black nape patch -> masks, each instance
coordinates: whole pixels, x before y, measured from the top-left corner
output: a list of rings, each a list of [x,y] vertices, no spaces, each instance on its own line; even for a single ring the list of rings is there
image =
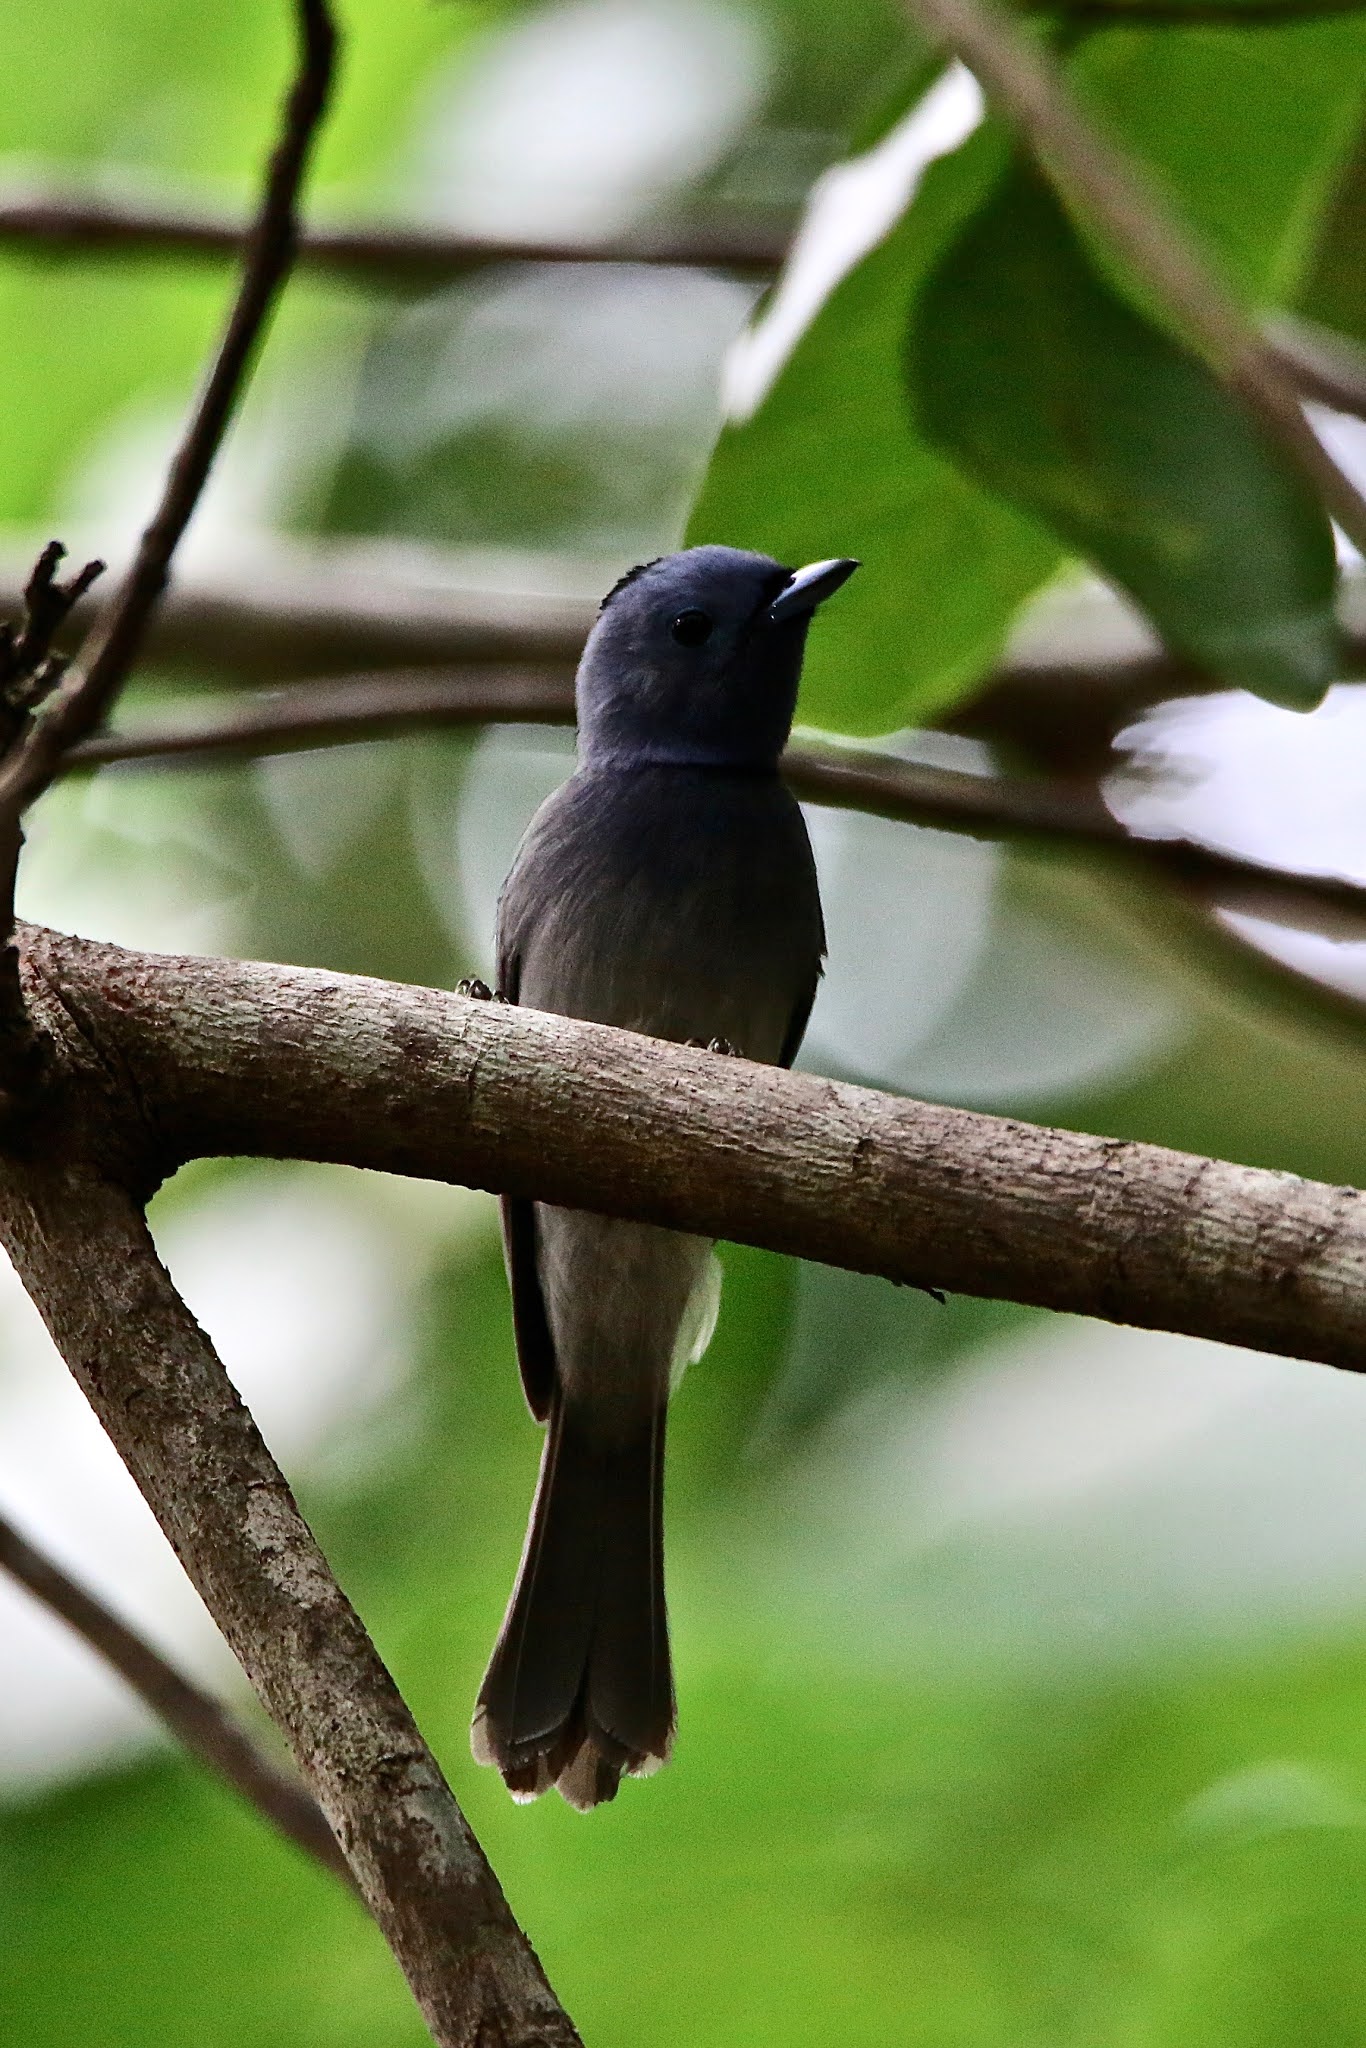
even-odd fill
[[[602,600],[599,609],[600,614],[620,592],[665,558],[658,557],[634,566],[622,575],[606,594]]]

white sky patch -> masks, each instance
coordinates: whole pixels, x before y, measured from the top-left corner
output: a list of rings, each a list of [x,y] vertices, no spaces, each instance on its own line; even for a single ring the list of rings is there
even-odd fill
[[[757,321],[732,347],[723,372],[723,408],[729,420],[744,421],[759,408],[796,345],[839,283],[888,233],[908,206],[928,166],[964,142],[984,118],[984,100],[978,83],[962,65],[955,62],[893,130],[865,154],[829,169],[814,183],[794,244],[772,298]]]

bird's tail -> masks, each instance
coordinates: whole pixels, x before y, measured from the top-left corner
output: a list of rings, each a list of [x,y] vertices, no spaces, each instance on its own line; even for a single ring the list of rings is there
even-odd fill
[[[517,1583],[476,1706],[471,1737],[475,1760],[498,1767],[515,1798],[532,1799],[555,1783],[568,1802],[583,1812],[615,1796],[621,1774],[647,1775],[666,1761],[673,1741],[675,1708],[666,1619],[663,1568],[663,1477],[665,1410],[663,1402],[625,1438],[606,1439],[557,1392],[550,1413],[539,1481]]]

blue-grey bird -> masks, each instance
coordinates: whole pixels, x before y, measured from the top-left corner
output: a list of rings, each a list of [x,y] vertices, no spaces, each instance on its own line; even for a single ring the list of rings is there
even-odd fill
[[[510,1002],[787,1065],[798,1052],[821,972],[825,931],[805,821],[777,770],[792,722],[811,613],[858,567],[852,560],[826,560],[795,572],[762,555],[705,545],[634,568],[606,596],[577,675],[578,769],[534,816],[500,895],[497,956],[500,991]],[[497,1766],[515,1797],[532,1798],[553,1784],[581,1811],[614,1796],[622,1773],[646,1775],[668,1759],[676,1723],[661,1556],[666,1403],[683,1367],[706,1346],[715,1319],[720,1274],[708,1243],[691,1235],[512,1198],[502,1208],[521,1379],[532,1413],[548,1427],[521,1568],[475,1711],[471,1740],[477,1760]]]

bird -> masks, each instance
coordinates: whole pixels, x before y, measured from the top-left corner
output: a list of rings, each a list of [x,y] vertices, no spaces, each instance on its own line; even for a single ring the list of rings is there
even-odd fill
[[[763,554],[704,544],[633,567],[605,596],[577,671],[577,769],[532,818],[498,900],[497,995],[504,1001],[784,1066],[798,1053],[823,967],[825,936],[815,865],[803,817],[778,768],[793,722],[807,632],[815,611],[860,565],[844,557],[793,570]],[[502,1200],[504,1246],[523,1393],[546,1436],[520,1570],[476,1705],[470,1737],[475,1760],[498,1768],[515,1799],[531,1800],[553,1786],[580,1812],[614,1798],[622,1775],[648,1776],[669,1758],[677,1720],[662,1576],[666,1405],[683,1369],[707,1347],[719,1309],[720,1273],[711,1244],[696,1236],[516,1197]]]

